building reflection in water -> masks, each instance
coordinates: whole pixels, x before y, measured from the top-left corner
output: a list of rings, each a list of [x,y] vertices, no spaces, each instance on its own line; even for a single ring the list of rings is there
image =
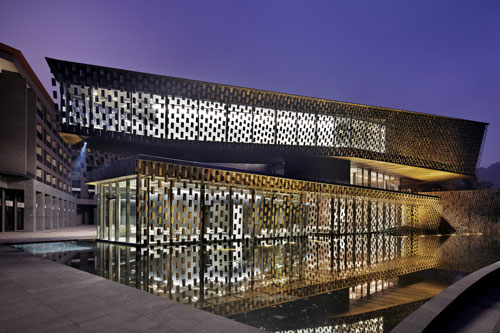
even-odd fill
[[[414,275],[450,284],[468,273],[500,260],[500,241],[480,234],[443,236],[415,235],[391,235],[387,232],[352,235],[336,235],[267,240],[221,241],[207,244],[173,245],[142,247],[119,245],[115,243],[79,241],[15,245],[17,247],[45,257],[157,295],[235,319],[242,322],[272,331],[307,332],[365,331],[370,332],[387,331],[426,301],[420,300],[399,305],[395,303],[379,310],[350,315],[350,298],[358,298],[389,287],[391,281],[404,278],[406,286]]]
[[[98,275],[174,300],[226,316],[358,285],[365,295],[376,291],[372,283],[379,281],[387,281],[397,276],[434,267],[438,264],[439,237],[397,236],[381,233],[352,235],[308,237],[291,239],[228,241],[206,244],[136,247],[98,242],[96,267]]]
[[[309,328],[294,329],[290,330],[276,331],[278,333],[324,333],[347,332],[360,332],[371,333],[384,332],[384,327],[383,316],[374,318],[342,323]]]

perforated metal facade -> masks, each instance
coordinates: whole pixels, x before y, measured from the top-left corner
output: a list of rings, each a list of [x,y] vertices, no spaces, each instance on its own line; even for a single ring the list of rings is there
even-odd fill
[[[477,122],[410,112],[265,91],[94,66],[51,59],[47,59],[60,89],[63,130],[67,132],[98,137],[178,147],[197,147],[201,149],[286,153],[304,155],[356,157],[469,175],[474,173],[483,139],[486,124]]]
[[[487,190],[472,190],[448,191],[426,192],[425,194],[433,196],[440,197],[442,202],[442,216],[455,230],[457,234],[476,233],[486,233],[496,238],[500,233],[500,190],[496,189],[489,189]]]
[[[136,175],[98,182],[99,239],[146,245],[185,242],[259,239],[337,234],[360,234],[398,229],[403,227],[430,230],[437,229],[440,219],[440,200],[434,197],[389,191],[304,181],[231,171],[138,159],[136,167]]]

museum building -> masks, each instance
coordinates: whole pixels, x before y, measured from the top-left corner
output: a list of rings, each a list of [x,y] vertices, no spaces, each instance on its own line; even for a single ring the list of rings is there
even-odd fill
[[[115,244],[114,248],[103,246],[102,259],[110,265],[103,268],[121,275],[123,257],[136,260],[125,260],[125,265],[136,265],[137,272],[147,271],[140,283],[143,287],[181,302],[227,315],[284,302],[281,297],[300,298],[336,290],[349,290],[348,297],[357,298],[381,290],[399,276],[437,266],[439,240],[419,236],[438,232],[443,226],[441,198],[404,190],[419,184],[474,176],[487,124],[478,122],[394,109],[355,104],[97,66],[47,58],[61,113],[61,136],[89,158],[94,152],[107,153],[109,162],[87,171],[84,184],[94,187],[99,240]],[[262,292],[268,296],[264,302]]]
[[[371,217],[382,215],[384,227],[393,227],[393,219],[399,227],[409,224],[436,225],[438,213],[432,223],[421,218],[432,214],[416,213],[424,206],[404,205],[402,201],[425,200],[416,194],[398,192],[402,184],[463,178],[474,175],[487,124],[478,122],[393,109],[355,104],[136,72],[51,59],[47,59],[60,95],[61,130],[69,140],[87,142],[89,146],[123,156],[142,154],[157,157],[128,159],[127,168],[110,167],[105,178],[96,179],[100,232],[103,239],[144,244],[185,240],[211,239],[221,232],[229,239],[253,237],[245,223],[256,224],[251,228],[267,235],[295,235],[295,230],[328,230],[335,228],[336,217],[345,220],[347,230],[354,227],[358,218],[368,231]],[[276,213],[296,205],[314,211],[314,215],[301,220],[304,226],[280,227]],[[257,215],[273,220],[271,229],[262,228],[272,222],[257,221]],[[387,197],[382,200],[370,200],[371,196]],[[224,210],[223,217],[213,213],[219,209]],[[164,162],[159,157],[181,160]],[[252,206],[251,212],[246,211],[245,205]]]

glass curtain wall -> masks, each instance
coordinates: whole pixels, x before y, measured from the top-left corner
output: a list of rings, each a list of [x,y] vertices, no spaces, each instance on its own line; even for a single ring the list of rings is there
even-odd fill
[[[400,178],[380,172],[375,171],[365,168],[355,166],[351,166],[350,175],[350,184],[355,185],[383,189],[398,191],[400,190]]]
[[[105,183],[97,185],[98,222],[98,231],[99,239],[127,243],[136,243],[136,217],[137,213],[136,206],[137,189],[135,176],[129,178]]]

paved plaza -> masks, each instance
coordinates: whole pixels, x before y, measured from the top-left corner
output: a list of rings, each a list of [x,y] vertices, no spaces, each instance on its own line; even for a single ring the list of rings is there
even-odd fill
[[[260,330],[232,320],[147,293],[76,269],[47,260],[5,245],[0,245],[0,321],[0,332],[76,332],[91,331],[124,332],[128,331],[169,332],[257,332]],[[80,228],[72,232],[60,230],[56,233],[65,233],[71,239],[75,239],[75,235],[87,236],[93,233],[87,228]],[[46,235],[38,235],[46,240],[53,238]],[[19,236],[18,241],[27,239]]]
[[[95,239],[97,234],[97,225],[78,225],[72,227],[62,228],[51,230],[28,232],[21,231],[0,233],[0,244],[24,243],[29,242],[59,241],[68,240]]]

